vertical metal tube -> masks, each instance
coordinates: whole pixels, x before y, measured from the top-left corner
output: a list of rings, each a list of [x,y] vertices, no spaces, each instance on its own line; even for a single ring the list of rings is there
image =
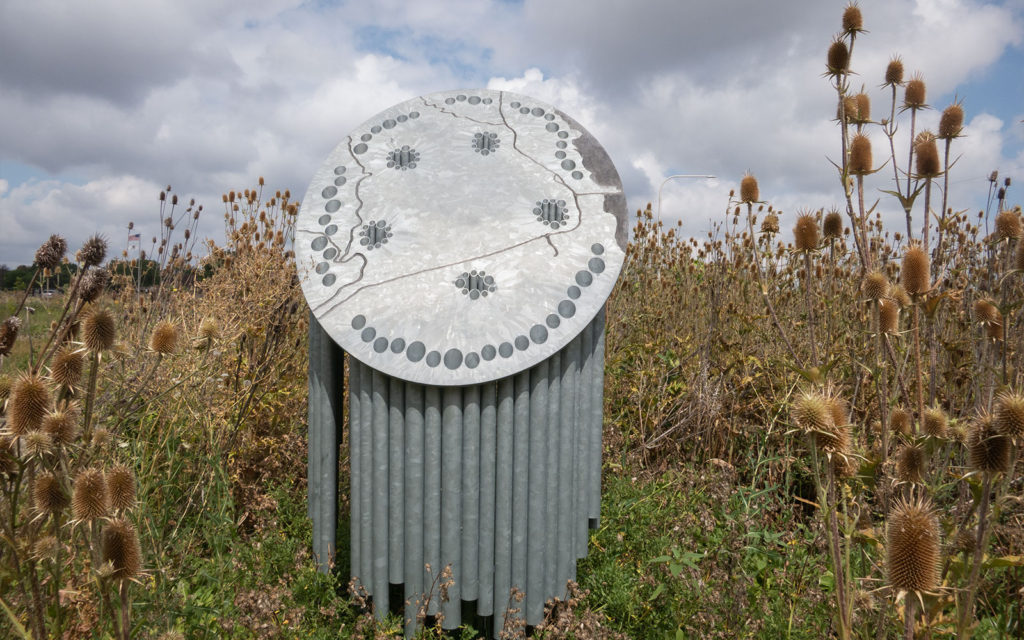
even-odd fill
[[[404,498],[405,419],[404,383],[399,378],[389,377],[389,494],[388,498],[389,514],[388,556],[389,582],[395,584],[403,583],[404,563],[403,559],[404,543]]]
[[[354,362],[359,369],[359,391],[360,427],[361,433],[359,450],[360,460],[359,464],[362,478],[361,485],[359,524],[361,529],[360,540],[361,545],[359,574],[360,584],[369,593],[372,588],[373,564],[373,547],[372,516],[373,495],[372,422],[373,415],[372,398],[372,369],[355,359],[350,359],[350,366]]]
[[[387,615],[389,607],[388,596],[388,522],[389,515],[388,502],[389,469],[388,424],[388,386],[387,376],[375,369],[372,374],[372,392],[373,414],[372,420],[373,468],[373,564],[372,593],[376,618],[382,619]]]
[[[437,592],[436,579],[441,570],[441,437],[441,392],[439,387],[429,385],[424,387],[425,392],[424,413],[424,443],[425,447],[424,466],[425,470],[423,526],[424,546],[424,589],[431,595],[427,610],[428,615],[435,615],[439,606],[439,596]]]
[[[511,587],[525,593],[527,585],[527,543],[529,472],[530,394],[530,372],[526,370],[515,375],[515,397],[513,435],[512,539]]]
[[[423,604],[426,590],[423,580],[424,570],[424,549],[423,545],[424,499],[424,388],[416,383],[406,383],[404,392],[405,408],[405,466],[404,545],[405,617],[405,633],[408,638],[416,631],[418,611]]]
[[[362,436],[360,397],[360,377],[361,367],[355,359],[349,357],[349,456],[350,478],[350,573],[353,578],[360,575],[361,565],[361,535],[362,531],[361,516],[363,509],[361,501],[363,476],[363,472],[360,465]]]
[[[499,379],[497,386],[496,435],[495,525],[493,607],[495,639],[504,626],[510,599],[510,591],[512,584],[512,532],[513,524],[514,447],[515,385],[512,377]]]
[[[487,383],[481,386],[480,411],[480,474],[478,562],[478,615],[489,616],[494,612],[493,602],[495,571],[495,521],[496,455],[497,387],[495,383]]]
[[[322,330],[311,311],[309,317],[308,361],[308,391],[307,488],[307,515],[312,520],[313,532],[313,553],[318,562],[321,551],[319,547],[321,520],[319,509],[320,501],[320,481],[318,448],[320,431],[322,427],[322,418],[320,413],[322,388],[320,382],[320,374],[321,364],[319,356],[322,343]]]
[[[561,388],[561,353],[557,352],[548,359],[548,378],[549,382],[546,448],[547,459],[546,463],[547,475],[545,505],[546,511],[544,601],[559,594],[564,584],[558,584],[564,580],[558,560],[558,497],[564,490],[564,483],[569,480],[559,473],[559,456],[560,434],[563,427],[560,420]]]
[[[603,305],[594,320],[594,351],[592,373],[591,409],[590,472],[588,481],[589,501],[589,525],[593,528],[599,527],[600,511],[603,421],[604,359],[605,341],[605,309]]]
[[[533,625],[538,624],[543,618],[545,583],[545,566],[547,472],[548,363],[545,359],[530,370],[530,387],[528,488],[527,553],[526,602],[525,610],[527,623]]]
[[[453,581],[449,587],[447,602],[442,605],[445,616],[443,628],[455,628],[461,624],[461,533],[460,529],[462,500],[461,495],[462,459],[462,391],[460,387],[445,387],[443,391],[443,408],[441,445],[442,449],[441,490],[441,569],[450,566]]]
[[[479,386],[471,386],[463,388],[463,414],[461,492],[462,497],[461,520],[461,555],[460,572],[462,576],[461,598],[470,601],[477,600],[479,592],[478,567],[480,528],[480,487],[481,483],[480,456],[480,425],[481,411],[480,398],[481,390]]]
[[[574,475],[575,499],[575,551],[578,559],[586,556],[589,532],[588,527],[588,510],[589,491],[587,485],[590,469],[590,457],[592,450],[590,443],[590,422],[593,384],[593,348],[594,342],[593,323],[589,323],[582,333],[582,365],[577,384],[580,391],[575,427],[577,459]]]
[[[574,423],[578,398],[578,373],[582,340],[580,336],[576,336],[563,350],[562,357],[559,447],[559,475],[563,482],[558,495],[558,558],[559,572],[566,580],[575,579],[576,560],[574,540],[575,533],[574,496],[575,476],[573,472],[575,459],[574,434],[575,430]]]

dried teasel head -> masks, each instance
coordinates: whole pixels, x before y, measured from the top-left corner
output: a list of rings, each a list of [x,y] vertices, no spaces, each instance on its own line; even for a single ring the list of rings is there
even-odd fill
[[[879,301],[879,307],[880,329],[883,333],[894,333],[898,331],[899,323],[899,315],[900,311],[899,307],[894,301],[884,299]]]
[[[865,124],[871,122],[871,113],[870,96],[864,92],[854,95],[857,107],[857,119],[854,121],[860,124]]]
[[[862,290],[866,298],[870,300],[880,300],[887,297],[889,293],[890,284],[888,278],[883,272],[877,271],[872,271],[866,275],[862,283]]]
[[[74,481],[72,499],[72,512],[76,521],[89,521],[108,516],[110,500],[103,472],[96,468],[86,468],[78,473]]]
[[[760,201],[758,182],[752,174],[748,173],[742,177],[740,184],[740,201],[746,203],[753,203]]]
[[[1011,447],[1011,440],[997,431],[992,415],[983,412],[977,416],[971,426],[968,436],[967,443],[969,463],[972,469],[982,472],[995,473],[1001,473],[1009,470]]]
[[[111,278],[110,272],[104,268],[95,268],[88,271],[83,275],[80,287],[80,296],[82,301],[86,303],[96,300],[108,286]]]
[[[993,340],[1000,341],[1004,340],[1004,325],[1002,313],[996,308],[996,318],[994,321],[985,324],[986,333],[987,337]]]
[[[823,221],[823,234],[826,239],[841,238],[843,231],[843,224],[842,217],[839,211],[833,209],[826,214]]]
[[[923,131],[916,137],[914,146],[917,176],[923,178],[933,178],[942,174],[942,169],[935,137],[930,131]]]
[[[111,507],[116,511],[126,511],[131,509],[135,506],[136,498],[136,487],[134,474],[126,465],[116,465],[105,474]]]
[[[102,557],[104,562],[109,564],[112,570],[111,578],[122,580],[134,578],[140,573],[142,561],[140,544],[137,532],[131,523],[123,519],[113,519],[106,524],[102,536]]]
[[[1017,211],[1005,210],[998,214],[995,221],[995,235],[1000,240],[1013,240],[1021,237],[1022,233],[1022,225],[1020,216]]]
[[[50,390],[43,378],[37,375],[26,374],[19,377],[12,386],[10,398],[7,403],[8,428],[13,435],[22,436],[39,429],[46,414],[51,404],[51,395]]]
[[[848,70],[850,59],[849,49],[845,41],[836,38],[830,45],[827,52],[826,71],[827,75],[836,76],[845,75]]]
[[[842,29],[844,33],[853,34],[863,31],[863,19],[861,11],[857,4],[854,2],[845,7],[842,17]]]
[[[838,395],[827,395],[825,396],[832,422],[832,424],[838,427],[844,427],[851,424],[849,413],[849,405],[847,401]]]
[[[926,85],[921,75],[915,73],[906,84],[903,107],[906,109],[920,109],[926,107]]]
[[[88,238],[76,255],[77,260],[86,268],[90,267],[97,266],[102,262],[106,255],[107,247],[107,240],[98,234]]]
[[[61,236],[54,234],[37,249],[34,262],[40,269],[55,269],[60,266],[67,249],[67,243]]]
[[[1002,435],[1019,441],[1024,435],[1024,394],[1005,391],[998,396],[995,404],[993,417],[996,429]]]
[[[817,221],[814,215],[809,213],[804,213],[799,215],[793,230],[795,247],[799,251],[813,251],[817,249],[820,241],[819,229]]]
[[[941,553],[941,543],[939,523],[930,502],[923,497],[913,501],[898,499],[889,513],[887,528],[887,542],[886,546],[889,581],[894,590],[913,592],[930,592],[938,586],[939,580]]]
[[[840,99],[837,109],[836,119],[840,121],[851,122],[857,122],[859,119],[859,108],[855,96],[845,96]]]
[[[200,338],[209,341],[215,340],[220,337],[220,330],[216,320],[211,317],[206,317],[201,321],[198,332]]]
[[[12,350],[21,326],[21,319],[15,316],[10,316],[0,324],[0,356],[6,356],[10,354]]]
[[[947,434],[948,424],[948,419],[945,411],[938,407],[932,407],[925,409],[921,423],[921,430],[924,435],[939,438],[945,438]]]
[[[50,369],[50,378],[58,386],[66,389],[70,389],[76,386],[80,380],[84,369],[85,358],[82,350],[66,343],[60,347],[54,355]]]
[[[871,173],[873,169],[872,149],[870,139],[865,135],[858,133],[853,137],[851,141],[849,161],[849,172],[853,175],[866,175]]]
[[[953,550],[958,553],[973,554],[976,546],[977,538],[977,530],[972,528],[958,531],[956,536]]]
[[[911,304],[911,298],[902,284],[896,283],[890,287],[890,298],[901,308],[905,308]]]
[[[884,84],[887,86],[896,86],[902,84],[904,73],[904,67],[901,59],[898,56],[891,59],[888,64],[884,75],[885,79]]]
[[[772,213],[767,215],[762,222],[760,229],[762,233],[779,233],[779,217]]]
[[[915,244],[908,247],[904,255],[901,266],[900,277],[901,283],[908,294],[912,296],[924,294],[930,289],[930,260],[928,255],[920,246]]]
[[[943,112],[938,127],[938,138],[945,140],[952,139],[961,136],[964,118],[964,112],[962,106],[959,102],[955,102],[947,107]]]
[[[890,425],[893,431],[902,435],[909,436],[912,432],[912,421],[911,414],[905,409],[901,407],[895,407],[890,414]]]
[[[157,353],[164,355],[172,354],[176,351],[178,339],[178,330],[177,326],[169,321],[160,321],[154,328],[151,334],[149,344],[151,350]]]
[[[58,446],[67,446],[71,444],[77,439],[79,432],[78,426],[80,417],[77,404],[71,403],[65,403],[58,409],[47,414],[43,420],[42,428],[52,439],[54,444]]]
[[[50,515],[60,513],[71,503],[58,477],[49,471],[44,471],[37,476],[32,489],[33,503],[36,512],[43,515]]]
[[[94,353],[98,353],[109,350],[114,345],[117,335],[116,327],[114,319],[110,312],[104,309],[95,309],[85,317],[82,323],[82,338],[87,349]]]
[[[25,455],[29,457],[35,457],[44,456],[52,451],[53,447],[53,441],[51,436],[40,428],[29,432],[21,438],[21,442]]]
[[[925,458],[924,451],[919,447],[912,445],[904,445],[898,452],[896,456],[896,472],[897,478],[900,482],[918,484],[922,483],[925,464]]]
[[[998,310],[994,304],[990,299],[979,299],[974,302],[973,309],[973,313],[975,321],[984,324],[992,323],[998,321],[1000,315]]]

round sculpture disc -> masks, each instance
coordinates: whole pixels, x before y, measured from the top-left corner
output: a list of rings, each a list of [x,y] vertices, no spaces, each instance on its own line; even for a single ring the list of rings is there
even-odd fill
[[[604,304],[622,268],[628,218],[621,182],[606,152],[580,124],[552,106],[520,94],[479,89],[430,94],[401,103],[369,119],[344,139],[317,172],[302,202],[295,234],[295,254],[304,294],[318,322],[345,351],[375,369],[404,380],[434,385],[471,385],[515,374],[554,354],[578,335]]]

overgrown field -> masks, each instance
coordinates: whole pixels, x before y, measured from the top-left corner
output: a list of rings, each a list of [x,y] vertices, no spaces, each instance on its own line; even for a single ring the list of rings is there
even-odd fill
[[[1020,331],[1024,286],[1024,243],[1020,208],[1012,205],[1011,179],[991,174],[985,211],[958,210],[949,178],[964,115],[958,103],[944,109],[937,132],[915,132],[917,114],[927,108],[924,79],[905,76],[898,58],[884,72],[893,97],[873,120],[868,96],[850,91],[851,54],[863,31],[854,5],[827,53],[826,76],[836,90],[839,210],[776,211],[751,174],[728,196],[709,236],[692,240],[655,221],[649,205],[638,211],[623,273],[608,305],[602,520],[573,584],[534,636],[585,638],[1024,638],[1024,478],[1019,452],[1024,439],[1024,332]],[[149,262],[159,269],[158,285],[136,290],[130,264],[110,275],[107,240],[95,237],[73,254],[58,235],[44,242],[36,256],[38,279],[69,259],[77,266],[63,295],[45,299],[14,291],[0,299],[0,638],[294,638],[401,637],[403,621],[395,614],[379,624],[349,591],[345,558],[331,576],[315,572],[305,500],[306,311],[289,249],[297,207],[288,194],[267,190],[260,185],[224,195],[225,243],[196,245],[195,224],[202,207],[180,206],[170,187],[159,195],[161,238]],[[905,212],[906,227],[885,228],[878,211]],[[472,639],[490,630],[479,620],[452,636]],[[880,134],[888,149],[874,162],[868,131]],[[910,132],[910,148],[899,148],[897,130]],[[428,618],[422,636],[444,635]],[[339,548],[346,549],[347,521],[340,522]]]

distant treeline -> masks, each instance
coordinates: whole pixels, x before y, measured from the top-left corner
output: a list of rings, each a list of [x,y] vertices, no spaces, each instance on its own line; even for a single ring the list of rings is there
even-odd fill
[[[112,260],[105,266],[114,278],[115,287],[119,276],[129,277],[141,287],[149,287],[160,283],[160,268],[156,261],[143,259],[139,269],[139,261]],[[78,270],[78,264],[68,262],[53,270],[48,270],[37,279],[33,289],[58,291],[65,289],[71,282]],[[36,268],[34,265],[20,265],[15,268],[10,268],[5,265],[0,265],[0,290],[24,290],[30,281]]]

